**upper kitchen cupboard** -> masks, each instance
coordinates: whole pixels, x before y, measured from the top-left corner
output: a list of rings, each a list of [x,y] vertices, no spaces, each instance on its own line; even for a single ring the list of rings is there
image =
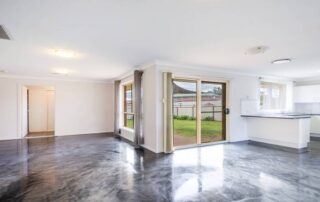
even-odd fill
[[[293,97],[294,103],[311,103],[320,102],[320,85],[307,85],[303,86],[295,86],[294,89]]]

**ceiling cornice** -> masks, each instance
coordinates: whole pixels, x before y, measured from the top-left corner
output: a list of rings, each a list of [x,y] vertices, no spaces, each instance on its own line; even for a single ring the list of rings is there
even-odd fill
[[[73,78],[62,78],[44,77],[28,76],[20,75],[16,75],[4,74],[0,74],[0,78],[11,79],[15,79],[38,80],[55,81],[59,81],[76,82],[82,82],[99,83],[113,83],[113,81],[111,80],[105,80],[91,79]]]
[[[176,63],[169,62],[165,61],[157,60],[156,63],[157,66],[161,66],[168,67],[181,70],[183,69],[192,70],[202,71],[207,72],[213,74],[215,73],[220,74],[225,74],[237,76],[245,76],[258,77],[262,77],[267,79],[284,80],[288,81],[292,81],[294,80],[293,78],[277,76],[273,75],[259,74],[251,72],[238,71],[233,69],[228,69],[216,67],[203,66],[191,65]]]
[[[155,60],[150,62],[135,66],[129,71],[113,79],[113,81],[118,80],[122,80],[128,77],[133,75],[134,70],[144,70],[151,67],[155,67],[160,68],[165,70],[168,68],[171,70],[191,70],[195,71],[196,70],[199,72],[204,72],[212,74],[226,74],[232,76],[230,77],[239,76],[240,76],[260,77],[264,79],[280,80],[287,81],[294,81],[294,78],[276,76],[272,75],[259,74],[250,72],[238,71],[237,71],[233,69],[229,69],[214,67],[204,66],[190,65],[178,63],[170,62],[162,60]]]

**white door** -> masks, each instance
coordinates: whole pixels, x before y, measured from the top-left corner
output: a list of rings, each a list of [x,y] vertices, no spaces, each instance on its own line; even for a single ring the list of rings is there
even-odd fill
[[[48,120],[47,113],[48,109],[47,104],[47,90],[39,89],[29,89],[29,132],[42,132],[47,131],[47,118]]]

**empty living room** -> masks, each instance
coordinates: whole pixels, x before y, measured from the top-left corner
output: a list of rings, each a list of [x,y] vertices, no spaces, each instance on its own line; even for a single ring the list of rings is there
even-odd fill
[[[320,202],[320,0],[199,0],[44,0],[0,0],[0,202],[158,202],[162,201],[193,202],[203,201],[210,202]]]

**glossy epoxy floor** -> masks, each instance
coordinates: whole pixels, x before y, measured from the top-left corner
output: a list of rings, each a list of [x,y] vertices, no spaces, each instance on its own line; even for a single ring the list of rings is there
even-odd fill
[[[34,139],[30,139],[22,141],[0,141],[0,201],[122,201],[251,201],[320,201],[320,142],[312,142],[310,153],[296,154],[259,147],[243,143],[233,144],[225,144],[180,150],[171,155],[159,156],[134,150],[132,146],[113,137],[104,134]]]

